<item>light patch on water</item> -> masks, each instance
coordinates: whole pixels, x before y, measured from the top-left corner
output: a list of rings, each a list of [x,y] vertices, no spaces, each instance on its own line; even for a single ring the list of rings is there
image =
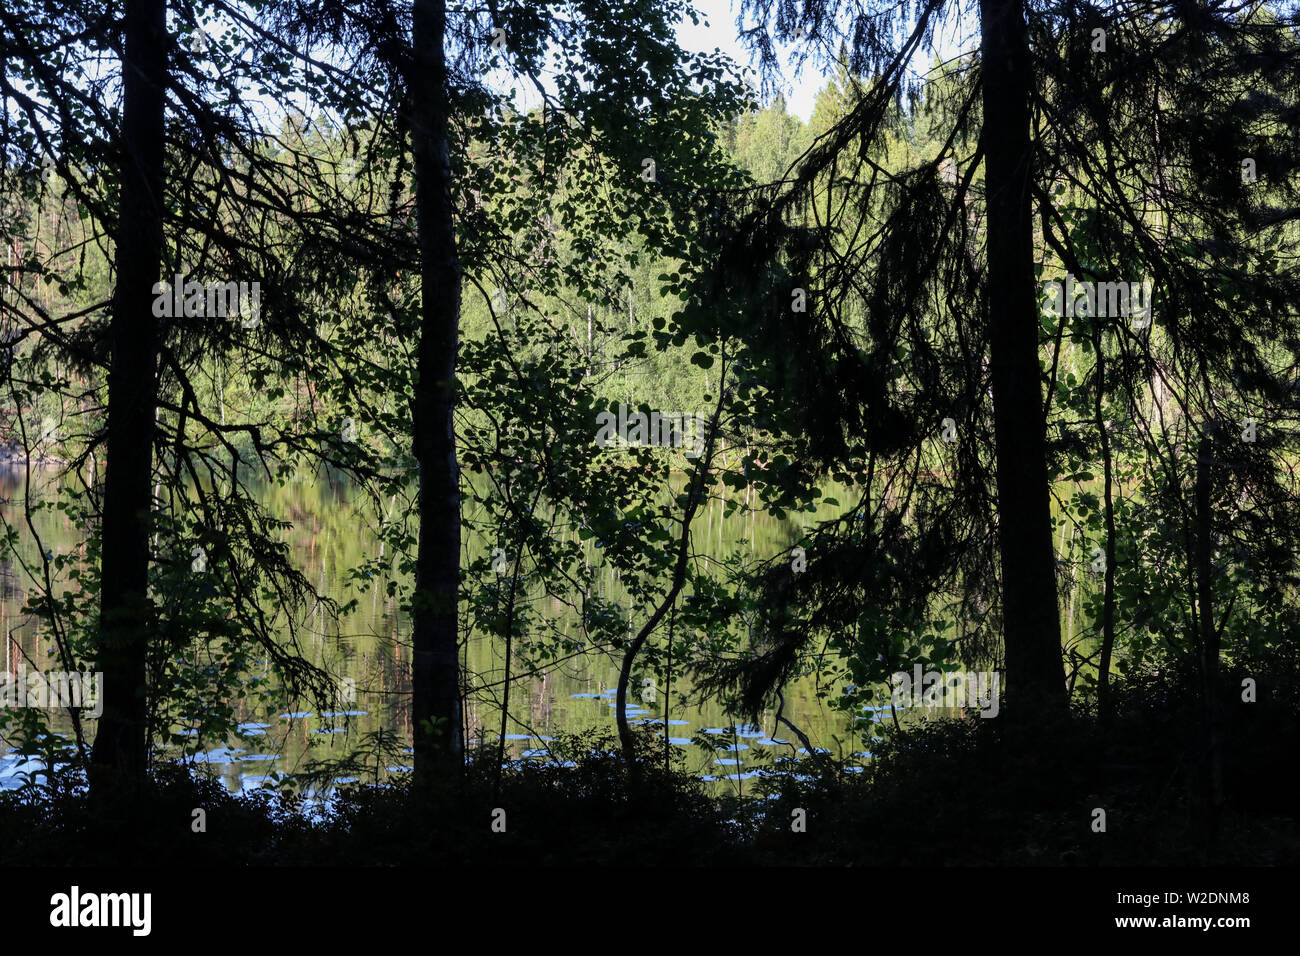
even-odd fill
[[[723,765],[736,766],[741,764],[741,761],[737,759],[723,758],[714,760],[715,764]]]
[[[414,767],[408,766],[390,766],[385,768],[388,772],[397,773],[406,773],[413,772]]]
[[[237,759],[235,755],[245,753],[243,749],[219,747],[209,751],[192,755],[189,759],[194,763],[217,765],[229,765]]]
[[[223,766],[232,764],[235,760],[227,755],[220,755],[214,756],[206,754],[196,754],[191,762],[196,764],[215,765],[219,765]]]
[[[237,758],[241,761],[247,762],[254,761],[272,761],[277,759],[276,755],[256,754],[250,754]]]
[[[320,716],[324,717],[355,716],[367,715],[369,711],[359,710],[349,710],[347,711],[338,711],[322,712]]]
[[[521,734],[504,734],[504,739],[508,741],[527,741],[532,739],[531,735]]]
[[[46,768],[43,760],[37,757],[24,757],[18,754],[13,754],[0,758],[0,789],[16,789],[22,786],[25,781],[19,776],[23,774],[32,775],[44,773]]]
[[[313,717],[315,712],[293,712],[279,715],[282,719],[301,719]]]

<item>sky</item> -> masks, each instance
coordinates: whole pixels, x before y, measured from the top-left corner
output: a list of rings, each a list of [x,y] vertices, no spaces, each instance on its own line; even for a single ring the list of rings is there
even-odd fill
[[[740,42],[737,22],[740,0],[695,0],[694,5],[703,17],[697,27],[686,20],[678,27],[677,35],[682,47],[695,53],[719,49],[743,67],[753,69],[757,64]],[[826,83],[819,66],[809,61],[802,76],[792,77],[787,66],[784,88],[787,109],[805,121],[811,118],[817,93]],[[948,57],[972,48],[977,34],[969,22],[953,17],[936,33],[940,55]]]
[[[755,59],[740,41],[737,20],[742,0],[693,0],[692,5],[701,16],[698,25],[685,18],[677,25],[677,40],[687,52],[705,53],[720,50],[735,62],[757,90],[761,90]],[[783,79],[777,86],[784,95],[787,110],[805,122],[810,121],[818,92],[826,85],[827,66],[810,58],[796,77],[788,54],[795,49],[792,44],[777,44],[777,51],[782,61]],[[955,2],[945,5],[945,18],[935,33],[937,52],[944,60],[973,49],[978,41],[978,24],[966,10],[974,5],[968,2]],[[510,91],[518,109],[527,110],[536,106],[538,98],[531,82],[507,69],[498,68],[487,73],[487,82],[503,92]],[[914,75],[930,66],[930,54],[920,50],[910,67]],[[538,79],[544,88],[554,93],[554,78],[544,72]],[[760,102],[768,103],[774,94],[759,93]],[[891,0],[878,0],[880,6],[886,6]]]

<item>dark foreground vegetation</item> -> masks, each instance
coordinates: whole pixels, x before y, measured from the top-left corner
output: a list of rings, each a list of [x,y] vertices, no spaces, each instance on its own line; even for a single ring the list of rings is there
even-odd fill
[[[740,796],[710,796],[702,782],[650,758],[629,771],[613,738],[579,734],[556,741],[555,754],[576,764],[497,768],[495,751],[471,753],[464,777],[418,792],[407,785],[342,787],[326,812],[311,820],[301,798],[267,790],[235,797],[222,784],[172,764],[159,767],[144,798],[126,807],[93,807],[72,775],[0,795],[0,865],[122,865],[196,866],[529,864],[877,866],[922,865],[1107,866],[1300,864],[1300,830],[1296,797],[1300,769],[1290,755],[1300,730],[1296,668],[1292,667],[1262,681],[1265,696],[1254,706],[1224,700],[1227,731],[1223,810],[1211,816],[1203,796],[1197,717],[1175,675],[1117,688],[1115,719],[1105,731],[1082,715],[1014,736],[1007,723],[978,719],[935,721],[878,749],[877,758],[861,775],[845,774],[833,755],[802,761],[796,778],[775,774]],[[206,808],[206,833],[192,832],[194,808]],[[1096,807],[1107,810],[1106,832],[1092,828]],[[504,833],[492,828],[497,808],[505,810]],[[793,825],[800,809],[806,811],[806,830]]]

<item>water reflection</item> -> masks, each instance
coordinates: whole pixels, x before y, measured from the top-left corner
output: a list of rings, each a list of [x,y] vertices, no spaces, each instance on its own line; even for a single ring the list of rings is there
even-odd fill
[[[294,559],[321,592],[342,603],[357,598],[357,611],[337,624],[319,607],[309,609],[301,622],[301,648],[313,662],[354,685],[356,694],[317,714],[318,701],[282,699],[270,708],[254,696],[232,700],[237,730],[234,739],[214,741],[189,717],[170,730],[179,744],[157,747],[158,757],[182,759],[218,774],[232,792],[274,781],[275,775],[302,773],[317,759],[341,759],[353,749],[380,741],[410,755],[410,622],[379,574],[368,592],[351,589],[349,571],[382,551],[355,504],[353,490],[343,481],[323,479],[264,487],[260,500],[277,516],[293,523],[284,538]],[[532,742],[549,743],[560,733],[616,732],[618,656],[593,651],[513,682],[510,722],[530,732],[505,735],[511,759],[555,762],[548,751]],[[656,729],[669,747],[692,748],[689,732],[664,737],[669,728],[703,727],[703,733],[732,739],[714,755],[706,750],[686,754],[702,776],[711,759],[731,759],[739,766],[748,747],[786,747],[770,711],[758,725],[734,724],[717,703],[695,702],[690,681],[677,675],[654,707],[629,699],[626,714],[631,723]],[[700,552],[722,559],[739,546],[770,554],[789,544],[794,526],[764,515],[727,517],[716,500],[700,516]],[[49,639],[40,622],[21,615],[27,584],[12,561],[0,561],[0,631],[7,635],[5,665],[10,672],[48,658]],[[844,716],[825,707],[811,678],[786,689],[786,716],[817,742],[846,734]],[[67,555],[81,552],[81,532],[65,512],[48,510],[34,516],[41,539],[52,552]],[[470,742],[493,742],[502,724],[496,689],[467,701],[466,730]],[[499,641],[476,635],[464,651],[468,670],[486,684],[501,679],[505,650]],[[35,544],[21,520],[23,485],[0,475],[0,512],[18,529],[18,551],[28,560],[36,559]],[[5,751],[10,742],[0,742],[0,786],[17,786],[18,774],[42,770],[40,763]],[[571,635],[581,632],[581,621],[553,600],[548,607],[556,630]],[[629,600],[612,576],[600,586],[606,600]],[[66,713],[53,712],[50,723],[61,733],[70,729]],[[256,738],[260,753],[248,754],[237,745],[243,738]],[[380,773],[408,774],[410,767],[396,763]],[[253,764],[268,774],[244,775],[239,768]],[[184,661],[200,661],[199,647],[185,652]],[[263,660],[256,676],[275,681]],[[678,694],[685,693],[692,703],[682,707]],[[471,558],[483,544],[470,542]],[[515,662],[511,673],[527,672]]]

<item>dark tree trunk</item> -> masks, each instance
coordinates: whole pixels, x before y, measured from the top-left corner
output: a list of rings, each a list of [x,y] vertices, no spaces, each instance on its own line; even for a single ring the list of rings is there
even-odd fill
[[[1030,210],[1031,143],[1028,105],[1032,78],[1022,0],[981,0],[982,39],[983,131],[988,209],[988,299],[1004,625],[1008,716],[1029,721],[1045,710],[1064,713],[1066,702],[1061,654],[1054,554],[1051,537],[1049,484],[1045,458],[1045,421],[1041,394],[1038,340],[1039,327]]]
[[[411,108],[410,127],[413,147],[422,281],[421,324],[413,402],[414,452],[419,470],[419,534],[413,606],[413,678],[414,772],[417,784],[427,783],[436,770],[457,773],[463,764],[463,737],[459,664],[457,595],[460,555],[460,515],[459,482],[453,419],[461,285],[450,188],[449,99],[447,91],[445,50],[446,8],[443,0],[416,0],[413,7],[413,56],[407,91]]]
[[[148,586],[152,453],[156,409],[158,330],[152,307],[163,256],[164,118],[168,36],[165,23],[165,0],[127,0],[124,9],[123,107],[120,154],[122,187],[115,243],[116,283],[109,334],[111,354],[108,384],[107,461],[103,499],[101,620],[98,668],[103,674],[103,708],[92,753],[91,786],[95,798],[128,794],[144,784],[147,759],[146,658],[152,615]]]

